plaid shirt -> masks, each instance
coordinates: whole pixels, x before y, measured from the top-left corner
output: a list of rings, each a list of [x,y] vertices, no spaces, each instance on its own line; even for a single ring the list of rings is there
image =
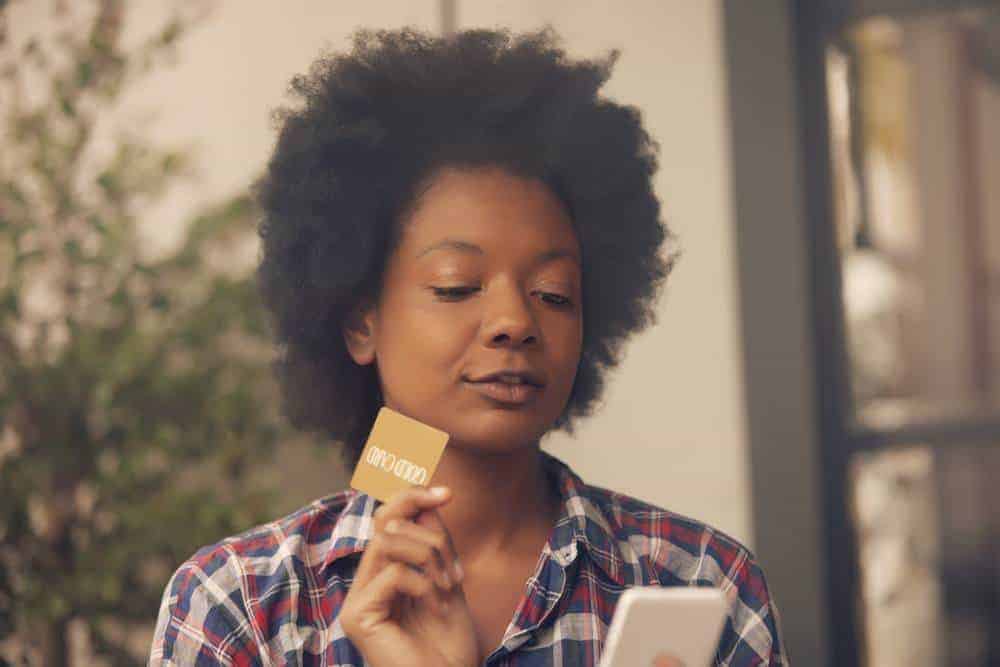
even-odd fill
[[[565,503],[499,647],[486,658],[486,666],[596,665],[618,597],[629,586],[711,586],[725,590],[731,606],[714,662],[718,665],[788,665],[779,635],[779,619],[762,572],[750,552],[736,541],[700,523],[606,489],[587,485],[563,462],[543,452],[547,467],[557,480]],[[350,587],[360,556],[373,533],[373,512],[380,503],[364,493],[347,490],[318,500],[288,516],[199,550],[174,573],[163,594],[149,665],[289,665],[362,666],[365,661],[341,629],[337,615]]]

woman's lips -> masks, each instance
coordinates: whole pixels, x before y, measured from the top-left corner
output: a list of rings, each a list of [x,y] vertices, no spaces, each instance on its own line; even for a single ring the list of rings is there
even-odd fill
[[[488,381],[486,382],[468,382],[472,388],[485,396],[503,403],[513,405],[522,405],[528,403],[541,391],[540,387],[524,383],[513,384],[496,381]]]

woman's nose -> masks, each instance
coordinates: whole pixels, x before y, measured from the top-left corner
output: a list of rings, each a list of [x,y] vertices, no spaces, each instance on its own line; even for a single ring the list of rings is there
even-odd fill
[[[483,325],[487,345],[492,347],[507,346],[518,347],[535,343],[538,339],[537,323],[529,305],[519,291],[511,290],[495,290],[493,294],[488,296],[489,301]]]
[[[521,334],[519,329],[510,326],[510,331],[500,331],[492,335],[490,343],[494,346],[510,345],[515,347],[534,343],[537,337],[533,334]]]

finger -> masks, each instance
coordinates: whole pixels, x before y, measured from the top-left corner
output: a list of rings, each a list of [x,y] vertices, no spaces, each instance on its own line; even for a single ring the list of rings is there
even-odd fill
[[[440,615],[444,613],[446,606],[436,593],[436,588],[432,581],[424,574],[402,563],[397,562],[385,567],[372,580],[364,590],[362,608],[369,612],[376,612],[379,619],[385,618],[391,613],[392,605],[400,595],[406,595],[412,598],[429,602]]]
[[[445,538],[448,561],[451,565],[454,578],[458,581],[462,581],[464,577],[464,572],[460,563],[459,557],[450,533],[436,509],[433,509],[422,512],[416,519],[418,526],[442,534]]]
[[[450,536],[447,530],[443,528],[430,528],[411,521],[390,520],[386,525],[386,532],[390,532],[390,526],[394,532],[428,545],[434,551],[439,567],[447,573],[450,580],[455,583],[461,582],[463,575],[461,568],[457,566],[457,556],[451,543]]]
[[[654,657],[651,667],[684,667],[684,664],[677,658],[668,654],[660,653]]]
[[[451,492],[448,487],[438,486],[430,488],[415,486],[398,492],[374,512],[375,527],[377,531],[383,529],[386,522],[391,519],[412,519],[422,511],[444,505],[451,497]]]
[[[373,513],[375,538],[384,531],[385,524],[392,519],[406,519],[418,514],[424,507],[428,508],[444,504],[451,498],[451,491],[446,487],[434,487],[430,489],[422,487],[411,487],[399,492],[393,496]],[[366,585],[385,564],[384,559],[380,559],[376,554],[370,554],[367,548],[362,557],[355,575],[355,584]]]
[[[454,582],[442,558],[434,546],[420,539],[416,539],[395,530],[396,520],[392,520],[387,524],[386,531],[375,540],[376,548],[381,550],[381,556],[392,562],[401,562],[419,569],[432,578],[439,587],[444,591],[450,590]]]

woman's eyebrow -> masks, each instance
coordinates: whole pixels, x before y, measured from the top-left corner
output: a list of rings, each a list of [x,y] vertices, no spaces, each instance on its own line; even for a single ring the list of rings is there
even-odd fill
[[[484,254],[482,248],[475,244],[457,239],[444,239],[425,248],[416,256],[419,258],[433,251],[446,248],[451,249],[478,254]]]
[[[485,254],[481,247],[473,243],[456,239],[444,239],[425,248],[416,256],[419,258],[435,250],[450,249],[481,255]],[[580,260],[578,256],[574,251],[566,249],[557,248],[541,252],[536,259],[536,263],[540,264],[561,258],[567,258],[580,265]]]

